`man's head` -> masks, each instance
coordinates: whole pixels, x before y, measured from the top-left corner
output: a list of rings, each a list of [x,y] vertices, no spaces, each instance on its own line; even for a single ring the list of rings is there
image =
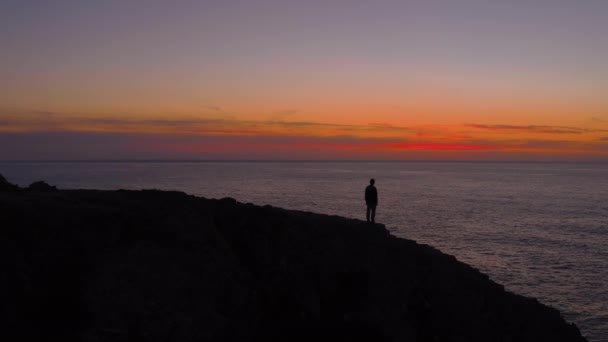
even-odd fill
[[[370,185],[374,185],[375,184],[375,180],[373,179],[374,178],[370,179]]]

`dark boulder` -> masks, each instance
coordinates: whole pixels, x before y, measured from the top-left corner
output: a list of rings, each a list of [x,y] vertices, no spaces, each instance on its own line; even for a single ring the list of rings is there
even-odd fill
[[[29,191],[46,192],[54,192],[59,190],[54,186],[52,186],[47,183],[43,181],[38,181],[29,185],[28,189]]]

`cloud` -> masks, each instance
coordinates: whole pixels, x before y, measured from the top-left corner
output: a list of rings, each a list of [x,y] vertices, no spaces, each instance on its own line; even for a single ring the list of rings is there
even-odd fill
[[[582,144],[565,141],[547,141],[493,140],[473,139],[460,142],[419,141],[414,136],[411,140],[386,137],[358,137],[350,135],[338,136],[252,135],[225,135],[203,134],[163,133],[71,132],[54,132],[0,133],[0,146],[15,146],[9,149],[0,149],[0,160],[148,160],[171,159],[187,160],[210,159],[214,160],[237,159],[353,159],[481,159],[494,160],[507,159],[548,159],[565,156],[593,156],[604,160],[608,159],[608,144]]]
[[[591,117],[589,121],[593,123],[600,124],[604,124],[608,123],[608,120],[605,120],[598,117]]]
[[[434,143],[399,143],[394,145],[395,148],[403,149],[426,150],[500,150],[505,148],[504,146],[493,144],[468,144]]]
[[[71,116],[67,114],[50,117],[42,117],[34,113],[6,114],[0,114],[0,131],[11,132],[44,131],[120,132],[125,133],[143,133],[147,132],[162,133],[233,135],[287,135],[310,136],[340,136],[347,135],[362,136],[403,137],[410,129],[403,127],[341,124],[299,121],[265,121],[243,120],[225,118],[203,117],[165,118],[145,118],[95,117]]]
[[[367,124],[345,124],[301,121],[262,121],[209,117],[165,117],[145,118],[110,116],[85,117],[59,113],[34,112],[4,113],[0,111],[0,146],[15,146],[15,148],[0,150],[0,159],[177,159],[247,159],[251,157],[266,159],[314,159],[323,158],[346,159],[377,159],[426,158],[426,153],[435,158],[450,156],[468,159],[478,156],[491,159],[491,154],[539,154],[551,155],[578,154],[606,154],[608,137],[604,134],[587,137],[583,133],[600,132],[573,127],[527,125],[529,126],[472,124],[466,125],[430,125],[411,127],[395,126],[388,123],[374,122]],[[561,135],[544,135],[489,134],[485,131],[499,132],[556,133]]]
[[[329,157],[338,158],[341,152],[352,155],[355,159],[356,153],[365,152],[372,156],[374,150],[382,149],[398,142],[397,140],[382,138],[360,138],[349,136],[317,137],[285,136],[225,136],[192,134],[136,133],[72,132],[24,132],[20,133],[0,133],[0,146],[15,146],[15,148],[0,150],[0,160],[80,160],[87,159],[106,160],[129,159],[137,160],[146,159],[248,159],[249,157],[262,158],[298,159],[306,156],[310,159]]]
[[[235,119],[236,117],[234,114],[226,111],[221,107],[217,106],[209,105],[211,106],[205,106],[203,112],[204,112],[204,116],[209,118],[226,119]]]
[[[522,126],[516,125],[505,125],[501,124],[497,125],[475,124],[466,124],[465,127],[474,129],[494,131],[515,132],[540,133],[545,134],[579,134],[591,132],[596,132],[599,130],[591,130],[582,128],[574,127],[551,126],[541,125],[526,125]]]
[[[571,141],[557,140],[527,140],[516,145],[520,146],[524,146],[529,148],[540,149],[570,149],[580,144],[579,143],[575,143]]]
[[[379,122],[370,122],[372,123],[368,123],[368,125],[374,127],[391,128],[395,128],[396,126],[389,123]]]
[[[296,110],[283,110],[281,111],[275,112],[270,114],[268,118],[268,121],[283,121],[289,117],[290,117],[298,113],[298,111]]]

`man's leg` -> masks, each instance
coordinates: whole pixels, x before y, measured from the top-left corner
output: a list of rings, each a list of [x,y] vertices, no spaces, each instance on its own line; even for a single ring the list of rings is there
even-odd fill
[[[376,210],[376,206],[372,206],[371,209],[371,222],[374,223],[375,223],[375,216]]]
[[[370,222],[370,213],[371,207],[369,206],[367,206],[366,214],[366,218],[367,222]]]

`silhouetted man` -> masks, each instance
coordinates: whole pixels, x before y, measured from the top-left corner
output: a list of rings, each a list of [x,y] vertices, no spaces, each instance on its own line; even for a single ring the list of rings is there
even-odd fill
[[[375,224],[375,217],[376,207],[378,203],[378,199],[377,190],[375,186],[374,187],[375,181],[374,179],[370,179],[370,185],[367,186],[365,190],[365,199],[367,207],[366,218],[368,223],[370,220],[371,215],[371,222]]]

